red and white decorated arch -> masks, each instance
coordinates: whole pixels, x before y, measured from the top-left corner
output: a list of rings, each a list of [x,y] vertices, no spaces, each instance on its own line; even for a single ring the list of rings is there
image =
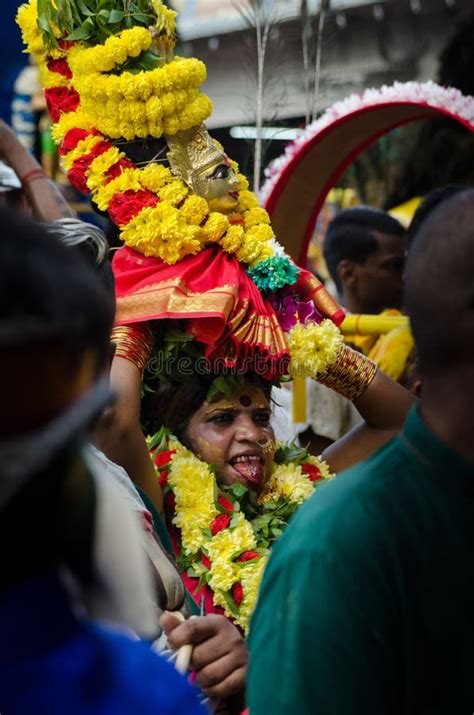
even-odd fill
[[[267,180],[262,189],[262,200],[270,214],[275,232],[279,240],[298,263],[304,262],[319,212],[327,195],[347,168],[363,151],[380,137],[395,128],[410,122],[442,116],[450,117],[465,126],[467,130],[474,131],[474,97],[463,96],[457,89],[442,87],[432,82],[422,84],[416,83],[397,83],[377,89],[370,89],[361,95],[353,95],[329,108],[322,116],[306,128],[297,140],[288,145],[283,155],[273,162],[267,171]]]

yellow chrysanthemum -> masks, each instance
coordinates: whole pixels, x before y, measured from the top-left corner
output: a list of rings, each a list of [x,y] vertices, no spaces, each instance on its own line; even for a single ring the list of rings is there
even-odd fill
[[[172,522],[181,530],[182,544],[186,554],[196,553],[204,543],[203,533],[217,513],[214,503],[214,478],[207,465],[200,460],[187,450],[181,449],[172,459],[169,471],[168,482],[173,490],[176,498],[176,514]]]
[[[259,256],[249,265],[254,268],[260,262],[274,257],[275,253],[270,243],[265,244],[260,246]]]
[[[200,234],[202,243],[207,243],[218,242],[225,234],[229,227],[229,223],[228,219],[225,215],[218,212],[211,212],[205,224],[201,229],[201,233]]]
[[[223,250],[231,254],[235,253],[240,248],[245,237],[245,232],[243,226],[239,225],[231,225],[227,231],[224,237],[221,241],[220,244]]]
[[[291,356],[290,367],[291,376],[315,377],[319,373],[324,372],[336,359],[343,345],[343,337],[341,333],[331,320],[325,320],[319,325],[314,323],[298,324],[286,334],[287,341]]]
[[[246,190],[240,190],[239,193],[239,201],[237,210],[242,213],[251,209],[259,207],[259,203],[258,199],[254,193],[250,191]]]
[[[241,512],[237,516],[237,522],[234,528],[226,529],[214,536],[206,545],[209,558],[213,565],[211,579],[209,584],[213,590],[220,590],[228,591],[234,583],[240,580],[241,567],[232,561],[233,554],[256,548],[256,543],[254,534],[250,524]]]
[[[273,471],[262,493],[259,498],[259,502],[263,504],[269,501],[274,500],[281,496],[299,505],[312,495],[314,491],[314,485],[302,471],[300,466],[296,466],[292,463],[285,465],[277,465]]]
[[[69,131],[76,128],[80,129],[89,130],[94,129],[94,124],[91,117],[85,113],[82,109],[79,109],[74,112],[63,113],[57,123],[52,126],[52,135],[55,142],[59,144]]]
[[[247,230],[252,228],[261,224],[265,225],[270,224],[270,218],[267,211],[260,207],[255,207],[246,212],[244,220],[245,220],[245,227]]]
[[[23,41],[26,46],[29,53],[38,57],[47,54],[37,22],[38,15],[37,6],[37,0],[30,0],[30,2],[20,5],[17,13],[16,20],[21,29]]]
[[[104,185],[106,180],[106,172],[120,160],[120,159],[126,157],[124,153],[119,151],[116,147],[112,147],[105,152],[94,159],[87,171],[87,185],[90,191],[93,192]]]
[[[187,255],[191,255],[199,252],[201,245],[196,236],[199,231],[198,227],[188,225],[182,218],[179,211],[166,202],[162,201],[155,207],[146,207],[123,228],[121,238],[126,244],[147,256],[155,256],[160,258],[168,264],[173,265]]]
[[[168,167],[155,163],[151,163],[142,169],[140,173],[142,185],[146,189],[156,193],[167,183],[172,181],[174,177]]]
[[[248,633],[250,619],[256,605],[258,593],[263,575],[268,559],[268,554],[249,566],[242,570],[241,580],[244,596],[242,603],[239,610],[239,614],[235,621],[239,625]]]
[[[184,182],[179,179],[175,179],[159,190],[158,194],[161,201],[166,201],[173,206],[176,206],[183,202],[186,197],[189,193],[189,189]],[[183,221],[186,217],[181,213]]]
[[[240,183],[239,186],[239,191],[241,192],[248,191],[249,189],[249,182],[247,178],[243,174],[239,173],[237,175]]]
[[[199,226],[205,220],[209,213],[207,201],[203,198],[196,195],[189,195],[180,210],[182,215],[187,222],[193,225]]]

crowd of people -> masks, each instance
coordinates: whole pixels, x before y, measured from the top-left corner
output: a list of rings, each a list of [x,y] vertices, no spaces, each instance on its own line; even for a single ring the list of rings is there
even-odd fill
[[[57,188],[8,125],[0,120],[0,158],[16,178],[0,195],[0,360],[3,398],[0,405],[0,532],[3,544],[0,574],[0,714],[13,715],[168,713],[233,715],[465,714],[474,712],[473,659],[474,454],[470,416],[474,298],[472,287],[474,190],[462,185],[440,187],[423,199],[408,230],[385,211],[362,205],[342,211],[329,223],[323,253],[336,295],[285,253],[244,177],[204,127],[211,108],[198,88],[204,77],[197,61],[173,58],[174,14],[157,0],[150,5],[155,25],[137,23],[77,44],[64,41],[72,30],[57,6],[46,25],[40,4],[29,0],[17,16],[27,47],[38,62],[60,155],[70,180],[110,222],[109,234],[77,218]],[[309,422],[296,441],[282,442],[275,437],[272,413],[279,383],[303,377],[308,381]],[[340,327],[345,315],[410,317],[389,333],[342,337]],[[94,91],[103,92],[108,101],[96,102]],[[135,117],[146,112],[145,130]]]

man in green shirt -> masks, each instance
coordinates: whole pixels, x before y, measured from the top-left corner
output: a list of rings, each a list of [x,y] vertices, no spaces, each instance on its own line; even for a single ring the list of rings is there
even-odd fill
[[[278,715],[282,713],[330,715],[471,715],[474,711],[474,435],[472,412],[474,401],[474,286],[471,275],[474,264],[474,191],[469,190],[443,203],[423,225],[409,258],[406,285],[406,302],[418,348],[423,379],[422,406],[412,411],[401,435],[364,463],[355,466],[325,486],[301,509],[274,550],[266,572],[250,633],[250,670],[248,690],[251,715]]]

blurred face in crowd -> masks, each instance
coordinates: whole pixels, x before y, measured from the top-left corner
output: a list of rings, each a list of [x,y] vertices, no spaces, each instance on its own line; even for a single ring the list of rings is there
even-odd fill
[[[0,373],[3,377],[2,382],[2,399],[0,405],[0,439],[8,438],[39,429],[70,406],[92,386],[97,377],[97,356],[89,349],[72,361],[70,353],[65,351],[62,346],[41,344],[24,347],[2,347],[0,354]]]
[[[405,261],[406,247],[405,239],[397,236],[374,231],[378,246],[376,250],[371,253],[360,263],[353,262],[352,270],[348,274],[346,280],[347,287],[354,295],[359,305],[358,312],[373,314],[379,313],[386,309],[402,307],[403,285],[403,277]]]
[[[229,398],[210,403],[205,401],[192,417],[187,428],[186,435],[195,452],[202,460],[215,467],[217,480],[220,484],[229,485],[239,481],[257,492],[270,474],[275,450],[275,437],[270,423],[271,413],[270,403],[261,389],[249,382]]]

